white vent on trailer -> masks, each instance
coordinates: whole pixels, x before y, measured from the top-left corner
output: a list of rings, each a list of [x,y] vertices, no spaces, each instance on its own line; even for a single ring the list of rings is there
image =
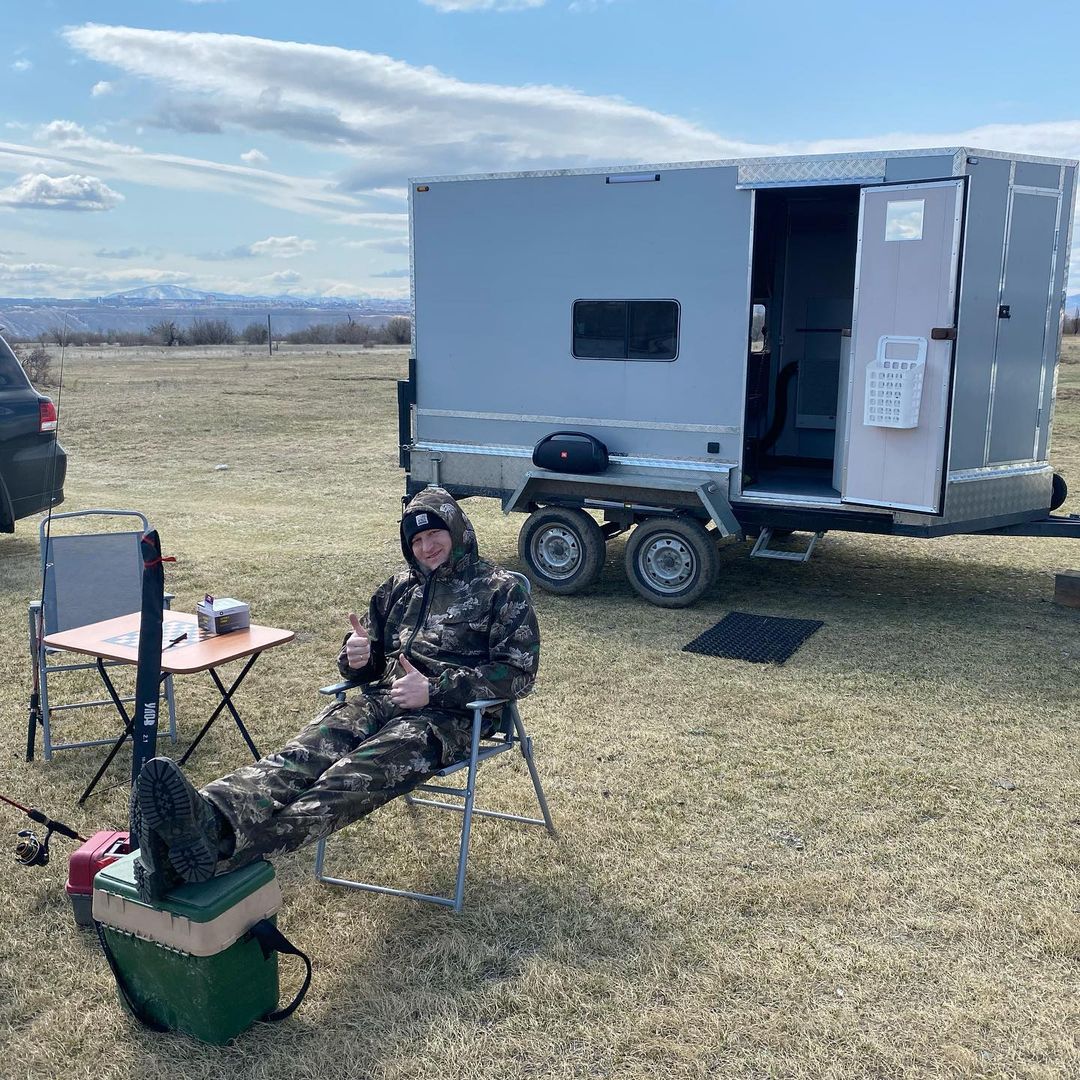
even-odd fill
[[[926,338],[887,335],[879,338],[875,359],[867,367],[864,407],[864,426],[904,429],[918,428],[927,348]]]

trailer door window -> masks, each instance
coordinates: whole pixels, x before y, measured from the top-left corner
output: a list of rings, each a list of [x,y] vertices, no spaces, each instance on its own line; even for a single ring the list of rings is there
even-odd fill
[[[678,349],[678,303],[670,300],[639,300],[607,301],[576,301],[573,306],[573,355],[578,358],[647,361],[669,361],[675,359]]]
[[[889,201],[886,208],[885,227],[885,241],[922,240],[925,202],[924,198],[914,200],[905,200]]]

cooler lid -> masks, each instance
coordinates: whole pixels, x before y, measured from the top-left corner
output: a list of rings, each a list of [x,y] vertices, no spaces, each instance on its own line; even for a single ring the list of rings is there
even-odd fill
[[[134,880],[135,852],[102,869],[96,876],[92,908],[93,918],[102,925],[193,956],[206,957],[222,952],[247,933],[254,924],[277,913],[281,905],[281,892],[270,863],[259,862],[203,883],[182,885],[151,905],[139,899]]]
[[[193,922],[208,922],[214,920],[275,878],[274,869],[269,862],[259,860],[232,872],[214,877],[206,882],[179,886],[150,906],[141,900],[134,880],[134,867],[137,850],[100,870],[94,878],[94,889],[120,897],[129,903],[135,903],[186,918]]]

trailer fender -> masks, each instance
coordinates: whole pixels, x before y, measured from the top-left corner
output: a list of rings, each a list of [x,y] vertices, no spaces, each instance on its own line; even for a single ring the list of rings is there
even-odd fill
[[[675,490],[695,494],[721,536],[743,540],[744,532],[728,500],[715,480],[698,481],[671,477],[649,476],[641,473],[571,474],[539,469],[527,470],[517,488],[501,501],[504,514],[527,509],[547,480],[596,492],[598,488],[605,488],[607,496],[616,497],[621,489],[649,490],[656,493],[657,505],[665,506],[665,494]]]

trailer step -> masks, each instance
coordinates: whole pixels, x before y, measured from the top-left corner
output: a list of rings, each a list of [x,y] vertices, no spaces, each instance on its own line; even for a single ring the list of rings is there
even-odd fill
[[[825,531],[819,531],[812,534],[805,549],[801,551],[783,550],[770,547],[774,531],[771,526],[763,526],[751,552],[751,557],[765,558],[804,563],[809,561],[818,540],[823,537]]]

